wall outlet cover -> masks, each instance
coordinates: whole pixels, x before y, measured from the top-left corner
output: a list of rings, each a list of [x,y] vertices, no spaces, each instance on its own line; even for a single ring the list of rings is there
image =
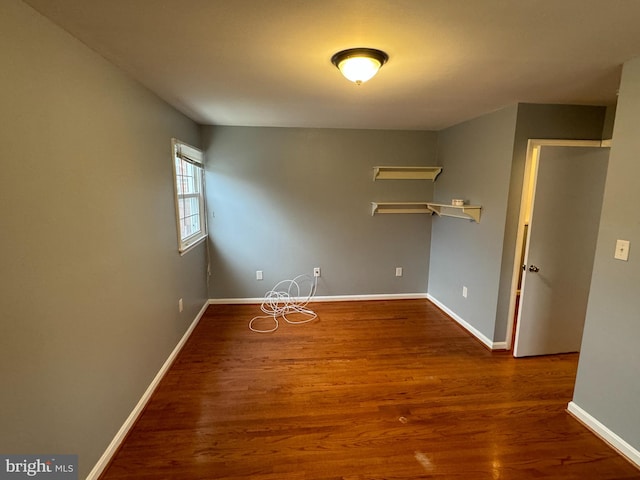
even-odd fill
[[[619,260],[628,261],[629,249],[630,243],[628,240],[624,240],[618,239],[616,243],[616,247],[615,251],[614,258]]]

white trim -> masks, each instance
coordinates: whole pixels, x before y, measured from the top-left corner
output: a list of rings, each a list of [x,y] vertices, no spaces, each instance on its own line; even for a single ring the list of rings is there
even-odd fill
[[[583,140],[561,139],[529,139],[529,141],[538,146],[556,146],[579,147],[592,147],[597,148],[601,147],[602,140]]]
[[[492,342],[492,350],[509,350],[508,346],[507,341],[504,341],[500,342]]]
[[[403,293],[401,294],[377,294],[355,295],[322,296],[315,296],[310,300],[314,302],[327,301],[365,301],[388,300],[400,300],[423,299],[427,299],[427,293]]]
[[[264,298],[253,297],[255,298],[231,298],[213,299],[209,299],[208,302],[209,305],[237,304],[260,304],[263,302]]]
[[[158,385],[171,366],[180,351],[190,336],[208,307],[209,303],[207,301],[203,306],[198,314],[174,349],[164,363],[136,405],[94,467],[85,479],[88,480],[97,480],[110,461],[144,409]]]
[[[310,299],[310,302],[328,302],[353,301],[395,300],[422,299],[428,299],[427,294],[423,293],[408,293],[404,294],[377,294],[355,295],[320,296],[315,296]],[[261,304],[265,299],[261,297],[256,297],[252,298],[231,298],[209,299],[209,305],[222,304]],[[305,297],[300,300],[307,300]]]
[[[451,310],[430,294],[427,294],[427,298],[439,308],[479,340],[491,350],[500,349],[504,349],[506,346],[506,342],[499,342],[495,343],[474,327]]]
[[[637,467],[640,468],[640,451],[632,446],[572,401],[567,405],[567,411],[575,418],[593,433],[609,445],[620,454]]]

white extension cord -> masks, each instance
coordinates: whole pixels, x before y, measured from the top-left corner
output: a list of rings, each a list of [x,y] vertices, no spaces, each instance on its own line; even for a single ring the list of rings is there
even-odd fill
[[[317,318],[317,314],[312,310],[306,307],[315,294],[317,286],[317,278],[307,274],[302,274],[291,280],[284,280],[275,285],[273,289],[265,294],[261,309],[266,315],[255,316],[249,323],[249,329],[254,332],[261,333],[270,333],[276,331],[279,326],[278,318],[281,317],[288,323],[293,324],[302,324],[307,323]],[[274,322],[274,328],[264,330],[256,328],[253,325],[256,320],[272,318]],[[300,283],[303,280],[310,280],[311,284],[310,290],[308,296],[303,299],[300,296]],[[291,320],[286,316],[292,314],[300,314],[308,317],[301,320]]]

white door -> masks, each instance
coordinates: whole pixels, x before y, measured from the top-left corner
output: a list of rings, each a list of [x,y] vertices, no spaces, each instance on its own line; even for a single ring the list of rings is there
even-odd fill
[[[529,228],[520,306],[517,322],[514,356],[518,357],[580,351],[580,347],[589,292],[609,154],[609,148],[542,146],[540,153],[535,184],[535,191]]]

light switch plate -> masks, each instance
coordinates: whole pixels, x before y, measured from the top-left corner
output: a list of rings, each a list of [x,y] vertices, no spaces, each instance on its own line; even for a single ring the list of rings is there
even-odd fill
[[[619,260],[628,261],[629,249],[630,242],[627,240],[622,240],[618,239],[616,243],[616,247],[615,251],[614,258]]]

